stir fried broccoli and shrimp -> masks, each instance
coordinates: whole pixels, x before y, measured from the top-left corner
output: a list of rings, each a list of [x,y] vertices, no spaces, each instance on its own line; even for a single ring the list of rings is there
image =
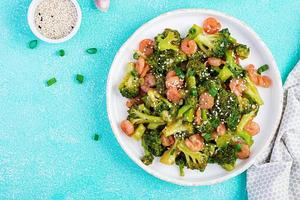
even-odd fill
[[[122,96],[127,98],[128,116],[121,122],[120,127],[126,135],[140,142],[144,150],[144,155],[140,160],[146,165],[150,165],[156,157],[160,157],[160,162],[167,165],[178,164],[180,175],[184,176],[184,168],[204,171],[208,163],[216,163],[229,172],[234,169],[237,159],[247,159],[250,155],[251,146],[253,142],[253,136],[260,132],[259,124],[253,121],[264,102],[258,93],[257,86],[268,88],[273,83],[268,76],[260,74],[269,68],[265,64],[257,71],[252,63],[245,67],[240,64],[239,59],[246,60],[250,53],[250,48],[234,39],[227,28],[221,30],[221,24],[215,19],[210,17],[205,20],[202,26],[194,25],[190,28],[187,35],[183,39],[178,30],[166,29],[153,39],[145,39],[140,42],[139,47],[133,54],[134,62],[129,63],[124,77],[119,86],[119,90]]]

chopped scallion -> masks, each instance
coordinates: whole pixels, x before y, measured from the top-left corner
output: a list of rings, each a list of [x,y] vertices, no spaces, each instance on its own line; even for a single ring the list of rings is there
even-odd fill
[[[63,57],[65,55],[65,51],[62,49],[61,49],[56,53],[61,57]]]
[[[50,79],[46,82],[46,83],[48,87],[56,83],[57,81],[55,77],[54,77]]]
[[[185,76],[182,70],[178,67],[176,67],[175,70],[176,74],[180,79],[184,79],[185,77]]]
[[[96,54],[98,50],[96,49],[98,48],[90,48],[85,51],[89,54]]]
[[[270,67],[266,64],[264,65],[262,65],[262,66],[258,68],[257,73],[260,74],[263,72],[267,71],[269,68]]]
[[[80,74],[77,74],[76,76],[76,80],[81,84],[82,84],[84,80],[84,76]]]
[[[96,141],[98,141],[100,138],[99,134],[94,134],[93,139]]]
[[[31,40],[28,45],[30,49],[33,49],[37,47],[38,43],[38,41],[36,40]]]

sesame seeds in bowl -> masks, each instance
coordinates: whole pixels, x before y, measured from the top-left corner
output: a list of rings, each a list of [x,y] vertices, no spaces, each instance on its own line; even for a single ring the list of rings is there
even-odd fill
[[[60,43],[68,40],[72,38],[77,32],[80,26],[81,22],[81,10],[76,0],[33,0],[29,8],[28,13],[28,22],[31,29],[34,34],[40,39],[47,42],[52,43]]]

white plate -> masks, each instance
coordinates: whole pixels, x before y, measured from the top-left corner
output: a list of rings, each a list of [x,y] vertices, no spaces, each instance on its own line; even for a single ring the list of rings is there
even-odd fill
[[[146,171],[156,177],[166,181],[181,185],[195,186],[196,185],[208,185],[218,183],[224,181],[241,173],[251,166],[257,157],[269,143],[275,133],[281,117],[283,98],[283,92],[281,78],[275,61],[267,47],[254,31],[249,28],[242,22],[226,14],[211,10],[199,9],[185,9],[166,13],[148,22],[142,26],[125,42],[116,55],[110,70],[107,82],[107,108],[109,120],[114,133],[119,143],[123,149],[133,161]],[[251,155],[249,159],[245,160],[238,160],[236,167],[233,171],[229,172],[224,170],[216,164],[209,164],[203,174],[199,171],[185,169],[185,177],[180,177],[177,165],[167,166],[160,163],[158,159],[155,159],[153,164],[149,166],[144,165],[139,159],[143,154],[143,150],[139,143],[133,139],[126,136],[119,127],[120,122],[127,117],[126,107],[125,105],[126,99],[121,96],[118,90],[118,86],[124,74],[126,64],[132,60],[132,53],[137,48],[140,41],[145,38],[152,38],[163,31],[167,27],[179,30],[183,37],[186,35],[188,29],[194,24],[202,24],[203,20],[210,16],[217,18],[221,23],[223,28],[228,27],[233,37],[240,42],[248,45],[251,50],[250,58],[240,63],[244,66],[251,63],[257,66],[264,64],[268,64],[271,68],[265,73],[274,80],[272,87],[268,89],[259,88],[259,91],[265,103],[261,108],[255,120],[261,125],[261,131],[258,135],[254,137],[254,144],[251,149]]]

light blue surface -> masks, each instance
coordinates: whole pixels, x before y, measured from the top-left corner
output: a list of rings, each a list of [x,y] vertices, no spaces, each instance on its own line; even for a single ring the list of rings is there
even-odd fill
[[[300,57],[300,1],[292,0],[268,0],[230,1],[210,0],[204,1],[168,0],[112,0],[109,12],[104,14],[95,9],[92,0],[79,0],[83,13],[83,19],[81,29],[73,39],[63,44],[53,45],[40,42],[37,49],[31,50],[26,46],[29,41],[35,38],[27,26],[26,14],[30,0],[1,0],[0,9],[0,154],[0,199],[51,199],[55,200],[68,199],[222,199],[246,199],[245,174],[220,184],[202,187],[182,187],[161,181],[149,175],[132,162],[121,149],[113,135],[106,114],[105,90],[106,78],[110,65],[117,50],[135,30],[145,22],[164,12],[180,8],[210,8],[226,12],[244,21],[258,33],[272,51],[284,80]],[[86,79],[83,85],[77,84],[73,76],[78,73],[84,74]],[[88,55],[83,51],[89,47],[97,47],[101,51],[96,55]],[[45,87],[45,80],[55,76],[59,82],[51,87]],[[60,47],[66,50],[66,56],[61,58],[54,54]],[[91,138],[97,131],[101,136],[101,141],[95,142]]]

